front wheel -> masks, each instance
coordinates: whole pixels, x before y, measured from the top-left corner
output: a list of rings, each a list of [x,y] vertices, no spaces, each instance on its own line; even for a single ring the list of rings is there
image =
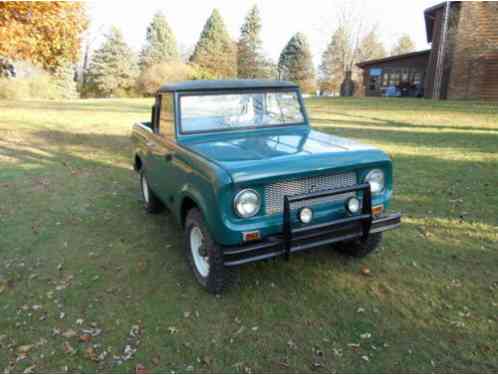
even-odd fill
[[[360,239],[338,243],[337,248],[342,252],[351,256],[359,258],[364,257],[376,250],[380,244],[383,238],[382,233],[373,233],[375,234],[370,234],[366,240]]]
[[[202,214],[197,208],[193,208],[188,212],[185,225],[185,250],[188,262],[198,282],[209,292],[213,294],[218,294],[222,292],[229,278],[228,270],[224,267],[222,251],[219,246],[215,243],[206,227]]]

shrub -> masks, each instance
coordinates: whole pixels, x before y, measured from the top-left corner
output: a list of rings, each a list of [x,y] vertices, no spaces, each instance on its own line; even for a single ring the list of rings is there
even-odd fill
[[[46,73],[44,73],[34,77],[13,79],[3,78],[0,79],[0,98],[3,99],[19,100],[28,99],[60,99],[62,96],[53,78]]]
[[[162,84],[187,80],[192,78],[195,74],[196,70],[189,65],[179,62],[168,62],[154,65],[142,72],[137,80],[137,84],[136,84],[138,92],[144,95],[153,95],[159,88]]]
[[[24,79],[18,79],[0,78],[0,99],[6,99],[17,100],[29,98],[30,95],[28,82]]]

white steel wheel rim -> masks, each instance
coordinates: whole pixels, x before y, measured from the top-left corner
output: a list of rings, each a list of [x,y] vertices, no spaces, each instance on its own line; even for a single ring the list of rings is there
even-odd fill
[[[146,179],[145,176],[142,176],[142,190],[145,202],[148,203],[149,203],[149,193],[148,184]]]
[[[209,265],[208,256],[203,256],[200,252],[203,242],[204,238],[201,230],[198,226],[194,226],[190,232],[190,247],[195,266],[197,270],[202,277],[207,277],[209,273]]]

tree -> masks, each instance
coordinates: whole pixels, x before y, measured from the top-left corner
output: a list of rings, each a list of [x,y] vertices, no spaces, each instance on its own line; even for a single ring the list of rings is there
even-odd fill
[[[142,72],[137,80],[137,89],[139,93],[148,96],[154,95],[160,87],[162,85],[166,83],[172,83],[192,79],[195,74],[195,68],[191,65],[183,63],[179,61],[171,61],[153,65]]]
[[[379,39],[377,29],[378,28],[374,27],[362,38],[358,46],[357,59],[358,62],[382,58],[386,57],[387,53],[385,47]]]
[[[166,18],[162,12],[158,12],[154,15],[150,24],[147,28],[146,37],[146,41],[140,55],[140,64],[143,69],[145,69],[153,65],[174,60],[180,60],[175,37],[167,22]]]
[[[26,60],[41,66],[45,69],[53,72],[59,67],[69,62],[76,63],[79,57],[82,32],[86,29],[88,22],[84,4],[80,2],[64,2],[60,1],[48,2],[35,2],[15,1],[13,2],[0,2],[0,55],[15,60]]]
[[[255,4],[246,16],[245,21],[241,28],[241,34],[237,46],[238,52],[237,56],[238,60],[237,65],[239,78],[265,78],[267,73],[266,68],[267,63],[262,52],[262,42],[259,34],[261,29],[261,20],[257,6]]]
[[[297,33],[291,38],[286,46],[282,51],[279,58],[278,69],[280,78],[296,82],[304,92],[311,92],[315,90],[316,86],[315,79],[315,75],[312,58],[309,45],[307,39],[303,33]]]
[[[75,80],[75,73],[74,64],[67,62],[57,67],[53,75],[55,83],[62,98],[67,99],[75,99],[78,97],[77,86]]]
[[[88,83],[95,93],[100,96],[119,96],[127,93],[134,88],[135,81],[139,73],[136,55],[126,43],[122,34],[116,27],[112,27],[101,47],[95,52],[89,67],[88,76]]]
[[[215,8],[205,24],[190,60],[190,62],[195,64],[209,73],[218,78],[228,78],[235,77],[237,72],[237,67],[236,48],[235,44],[230,37],[226,29],[222,18],[218,10]]]
[[[398,40],[394,46],[391,51],[391,56],[398,55],[409,53],[415,51],[415,44],[408,34],[403,34]]]
[[[353,52],[349,46],[347,30],[342,27],[340,27],[333,33],[330,41],[322,55],[322,60],[319,67],[320,73],[320,90],[335,93],[339,93],[340,86],[344,79],[344,75],[349,66]]]

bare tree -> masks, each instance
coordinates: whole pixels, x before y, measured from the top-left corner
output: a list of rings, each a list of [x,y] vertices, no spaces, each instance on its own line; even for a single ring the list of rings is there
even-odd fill
[[[334,15],[322,20],[323,24],[319,28],[321,33],[327,35],[331,35],[330,39],[322,56],[322,62],[320,66],[320,86],[327,91],[336,91],[338,87],[343,80],[347,71],[351,71],[353,79],[358,80],[360,77],[360,70],[354,65],[362,59],[367,58],[371,55],[375,55],[374,58],[381,54],[383,49],[380,42],[378,42],[378,30],[377,25],[372,23],[365,11],[366,8],[364,0],[353,0],[333,4],[337,6],[333,9]],[[368,51],[375,51],[371,53]]]

